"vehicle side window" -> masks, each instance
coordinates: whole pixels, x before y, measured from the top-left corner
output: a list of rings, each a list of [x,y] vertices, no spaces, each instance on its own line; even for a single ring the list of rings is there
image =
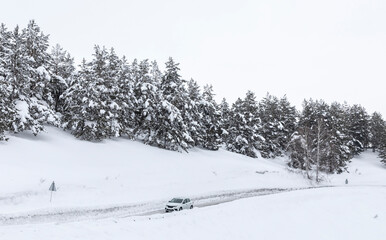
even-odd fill
[[[186,199],[186,202],[189,203],[190,201],[190,199]]]
[[[187,203],[187,199],[186,198],[183,202],[183,204]]]

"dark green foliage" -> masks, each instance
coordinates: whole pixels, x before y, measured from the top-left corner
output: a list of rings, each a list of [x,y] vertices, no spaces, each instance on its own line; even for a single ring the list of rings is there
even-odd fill
[[[381,149],[384,144],[384,140],[386,139],[386,124],[381,115],[380,113],[374,112],[371,117],[369,124],[369,136],[370,146],[374,151],[377,150]]]
[[[231,151],[243,154],[252,157],[256,158],[257,156],[256,151],[260,148],[263,141],[265,140],[259,134],[259,130],[260,120],[258,117],[257,112],[258,108],[254,93],[250,91],[248,91],[244,100],[238,99],[236,101],[233,105],[230,113],[228,134],[226,140],[226,148]]]
[[[212,150],[217,150],[222,142],[221,133],[222,133],[221,126],[220,118],[220,114],[217,109],[217,105],[214,99],[214,96],[212,86],[207,85],[204,88],[202,99],[199,104],[199,110],[202,114],[201,123],[201,127],[203,135],[202,136],[202,146],[207,149]]]
[[[187,128],[191,137],[193,141],[193,146],[202,146],[204,141],[203,138],[204,134],[204,129],[201,123],[201,119],[203,118],[203,113],[200,108],[201,107],[202,95],[200,91],[200,88],[197,82],[192,79],[188,83],[188,97],[187,106],[188,110],[185,117],[186,119]]]
[[[27,28],[20,30],[18,26],[12,31],[8,31],[3,24],[0,30],[0,39],[1,43],[0,52],[0,75],[2,79],[2,88],[6,89],[8,98],[7,108],[12,114],[12,118],[8,120],[7,130],[17,133],[26,130],[31,130],[34,136],[44,129],[43,124],[59,125],[59,119],[55,112],[51,107],[54,101],[50,93],[54,90],[51,83],[52,75],[49,71],[49,67],[51,62],[51,56],[47,53],[48,43],[48,36],[43,34],[34,21],[30,21]]]
[[[351,152],[355,155],[357,155],[364,151],[369,144],[369,117],[366,111],[362,106],[358,105],[354,105],[350,107],[348,113],[347,124],[347,130],[352,142],[350,143],[351,147]]]
[[[381,158],[381,162],[385,164],[386,164],[386,144],[383,146],[382,147],[379,152],[379,157]]]
[[[296,112],[295,107],[291,106],[286,97],[279,99],[271,95],[267,94],[267,96],[260,101],[258,114],[260,118],[261,122],[260,134],[265,140],[260,147],[261,155],[266,158],[274,157],[283,155],[286,148],[290,139],[291,135],[295,130],[296,120]]]
[[[119,94],[118,82],[121,66],[121,62],[112,49],[109,54],[106,49],[95,45],[94,59],[88,63],[84,61],[73,85],[63,93],[62,98],[64,102],[63,120],[65,128],[70,129],[75,136],[82,139],[92,141],[99,141],[106,138],[120,136],[122,131],[122,125],[119,121],[122,105],[116,101]]]
[[[231,110],[227,101],[224,97],[221,102],[218,106],[218,110],[221,116],[220,115],[220,120],[221,132],[222,142],[225,142],[228,137],[229,133],[228,131],[230,126]]]

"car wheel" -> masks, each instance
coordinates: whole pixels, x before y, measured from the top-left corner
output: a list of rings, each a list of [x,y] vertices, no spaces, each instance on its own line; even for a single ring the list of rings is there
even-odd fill
[[[182,207],[180,207],[179,210],[180,212],[182,209]]]
[[[192,206],[191,204],[190,209],[193,209],[193,205]]]

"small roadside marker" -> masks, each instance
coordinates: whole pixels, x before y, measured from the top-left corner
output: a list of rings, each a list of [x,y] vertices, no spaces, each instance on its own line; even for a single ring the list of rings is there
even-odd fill
[[[54,191],[57,191],[56,186],[54,181],[53,181],[49,189],[50,192],[51,190],[50,203],[52,200],[52,195]]]

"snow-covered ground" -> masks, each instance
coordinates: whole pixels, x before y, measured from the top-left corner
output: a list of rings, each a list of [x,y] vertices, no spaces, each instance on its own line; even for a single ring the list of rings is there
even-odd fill
[[[112,239],[116,240],[133,239],[167,239],[171,240],[190,239],[194,240],[199,239],[231,240],[238,239],[286,239],[307,240],[311,239],[322,240],[351,240],[360,239],[383,240],[386,234],[386,207],[385,203],[386,189],[379,187],[339,187],[296,191],[240,200],[206,208],[199,208],[168,214],[159,214],[150,216],[123,218],[113,218],[95,221],[87,221],[59,224],[51,223],[47,224],[14,226],[4,226],[0,228],[0,239],[57,240],[66,239],[93,240]]]
[[[259,189],[295,189],[312,187],[300,174],[287,169],[284,158],[272,160],[254,159],[222,150],[213,152],[194,148],[188,153],[178,153],[159,149],[126,139],[107,140],[101,143],[91,143],[77,140],[69,134],[55,128],[48,127],[48,132],[35,137],[25,134],[11,136],[9,142],[0,143],[1,154],[0,165],[0,239],[51,239],[267,239],[383,239],[386,232],[386,169],[373,152],[366,152],[350,162],[349,173],[325,176],[323,184],[336,187],[306,189],[261,196]],[[163,202],[175,196],[187,196],[194,199],[207,200],[225,198],[222,204],[169,214],[154,213],[150,215],[122,214],[133,209],[137,211],[162,209]],[[58,191],[54,193],[52,203],[48,189],[53,180],[57,185]],[[226,202],[239,197],[257,196],[230,202]],[[19,218],[30,218],[31,221],[11,221]],[[347,178],[350,184],[344,183]]]
[[[48,133],[41,134],[36,137],[25,134],[12,136],[8,143],[1,143],[0,205],[0,213],[13,213],[44,209],[118,205],[159,200],[166,200],[174,196],[188,196],[192,197],[210,193],[233,190],[264,188],[282,188],[308,186],[307,181],[297,174],[288,172],[283,161],[278,160],[274,161],[259,159],[253,159],[223,150],[217,151],[210,151],[198,149],[193,149],[188,153],[181,153],[163,150],[126,139],[107,140],[101,143],[92,143],[78,140],[69,134],[55,128],[48,128]],[[48,189],[53,180],[59,190],[54,194],[52,203],[50,203],[50,193]]]

